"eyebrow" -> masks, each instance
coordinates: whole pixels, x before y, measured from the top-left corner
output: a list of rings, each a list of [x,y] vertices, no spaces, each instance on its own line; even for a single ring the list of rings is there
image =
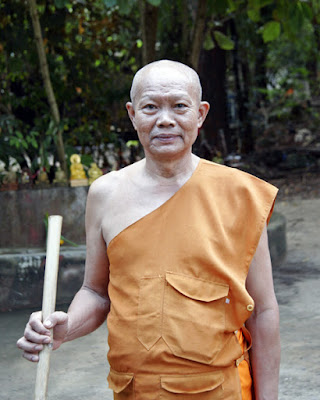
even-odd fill
[[[142,101],[149,99],[152,100],[156,100],[160,98],[168,96],[169,95],[163,94],[154,94],[151,92],[152,93],[147,93],[140,97],[139,102]],[[187,100],[191,100],[191,96],[182,92],[180,94],[178,93],[174,95],[170,95],[171,98],[173,98],[173,100],[182,99]]]

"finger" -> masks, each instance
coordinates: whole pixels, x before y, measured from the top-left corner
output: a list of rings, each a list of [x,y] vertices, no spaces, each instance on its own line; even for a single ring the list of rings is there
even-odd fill
[[[26,327],[26,331],[30,329],[39,333],[39,334],[46,335],[50,335],[50,331],[43,325],[42,320],[42,316],[41,318],[42,313],[41,312],[37,312],[32,314],[31,315],[29,321]]]
[[[50,332],[49,330],[45,329],[42,330],[43,334],[41,334],[31,328],[32,327],[28,324],[24,332],[24,338],[29,342],[31,342],[37,344],[45,343],[49,343],[51,339]]]
[[[60,325],[65,324],[68,320],[68,316],[66,313],[59,311],[57,311],[53,313],[44,321],[44,326],[49,329],[50,329],[56,326],[56,325]]]
[[[43,345],[41,344],[29,342],[24,336],[17,341],[17,347],[23,350],[28,353],[34,353],[36,354],[42,350],[43,350]]]
[[[38,362],[39,360],[39,355],[37,354],[25,352],[24,351],[23,356],[24,358],[29,361],[34,362]]]

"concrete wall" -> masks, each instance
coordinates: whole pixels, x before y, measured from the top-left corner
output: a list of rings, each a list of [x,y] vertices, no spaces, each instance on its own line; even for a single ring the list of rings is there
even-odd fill
[[[41,309],[44,277],[45,261],[46,254],[44,250],[38,249],[29,250],[27,249],[19,249],[19,252],[8,254],[0,254],[0,312],[26,308],[36,308]],[[59,269],[57,289],[57,305],[69,304],[74,295],[80,288],[83,280],[86,250],[84,246],[68,248],[62,247],[60,251]]]
[[[0,248],[36,248],[45,246],[45,226],[43,221],[47,212],[50,215],[58,214],[63,216],[63,221],[62,234],[68,239],[78,244],[85,244],[85,239],[84,216],[88,187],[79,187],[75,188],[67,187],[56,188],[28,190],[6,191],[0,192]]]
[[[25,308],[41,308],[44,273],[45,261],[45,251],[40,249],[17,249],[8,253],[3,252],[2,255],[0,250],[0,311],[7,311]],[[57,303],[57,308],[63,304],[68,304],[81,286],[84,274],[85,256],[86,250],[84,245],[74,248],[66,247],[62,246],[60,252],[60,262],[58,280]],[[269,243],[273,266],[275,269],[281,264],[285,257],[286,253],[286,239],[285,218],[278,214],[274,214],[268,227]]]
[[[78,188],[59,188],[0,192],[0,312],[26,308],[41,308],[45,260],[45,228],[43,220],[46,213],[62,215],[64,219],[62,232],[64,236],[80,245],[76,247],[61,246],[60,253],[60,263],[58,281],[57,306],[69,303],[82,284],[85,260],[85,236],[84,221],[85,207],[88,188],[83,186]],[[274,268],[281,264],[286,254],[286,221],[282,215],[274,213],[268,228],[270,252]]]

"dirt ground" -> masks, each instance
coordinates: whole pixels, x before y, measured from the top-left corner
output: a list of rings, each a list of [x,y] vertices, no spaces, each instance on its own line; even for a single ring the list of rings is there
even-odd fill
[[[279,267],[274,269],[274,279],[276,292],[280,307],[282,352],[279,400],[320,400],[320,337],[319,333],[320,321],[319,293],[320,287],[320,248],[319,244],[320,222],[320,176],[298,177],[294,179],[280,180],[273,182],[281,188],[276,209],[287,217],[287,233],[288,253],[285,262]],[[107,331],[105,325],[91,335],[66,344],[52,356],[48,400],[103,400],[112,400],[112,394],[106,387],[106,378],[109,368],[106,361],[107,345]],[[21,311],[10,313],[0,314],[0,374],[1,400],[24,400],[33,398],[36,366],[22,359],[15,345],[16,340],[22,335],[29,311]]]

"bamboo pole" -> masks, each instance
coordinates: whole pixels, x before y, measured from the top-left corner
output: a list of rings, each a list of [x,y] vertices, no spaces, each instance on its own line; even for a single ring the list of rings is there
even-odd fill
[[[63,216],[56,215],[48,217],[48,231],[47,240],[46,261],[43,293],[42,310],[42,321],[49,317],[49,315],[53,313],[55,309],[57,283],[59,260],[59,253],[62,222]],[[39,364],[38,362],[35,390],[35,400],[45,400],[47,397],[47,392],[50,364],[50,358],[52,350],[52,329],[51,332],[51,343],[45,346],[39,355]]]

